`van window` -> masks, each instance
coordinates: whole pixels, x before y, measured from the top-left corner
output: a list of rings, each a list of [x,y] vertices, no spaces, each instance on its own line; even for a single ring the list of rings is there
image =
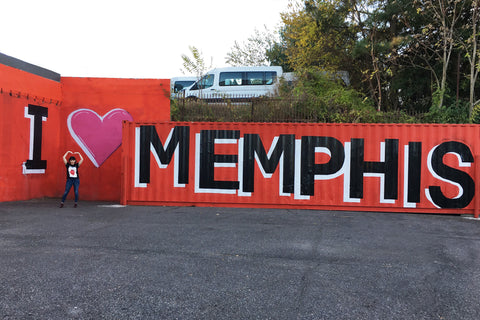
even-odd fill
[[[200,90],[208,88],[213,86],[214,80],[214,75],[210,74],[208,74],[195,83],[190,90]]]
[[[257,71],[253,72],[224,72],[220,73],[219,86],[229,86],[252,85],[272,85],[275,83],[277,72],[268,72]]]
[[[265,80],[264,84],[269,85],[271,85],[275,83],[277,74],[276,72],[265,72]]]
[[[262,85],[264,84],[264,80],[265,72],[247,72],[247,85]]]
[[[243,76],[243,72],[222,72],[221,74],[220,72],[219,85],[222,86],[237,86],[242,85]]]

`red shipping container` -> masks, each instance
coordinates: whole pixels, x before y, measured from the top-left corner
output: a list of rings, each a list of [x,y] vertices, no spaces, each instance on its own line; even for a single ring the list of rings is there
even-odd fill
[[[479,125],[467,125],[354,124],[194,123],[163,122],[159,123],[139,123],[125,122],[123,134],[123,171],[122,204],[135,204],[268,207],[347,210],[453,213],[473,214],[475,205],[475,156],[478,152]]]

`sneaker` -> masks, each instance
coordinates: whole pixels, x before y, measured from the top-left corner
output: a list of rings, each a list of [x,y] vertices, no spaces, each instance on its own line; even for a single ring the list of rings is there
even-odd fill
[[[64,204],[62,202],[59,207],[62,208],[64,207]]]
[[[78,206],[76,202],[74,205],[74,208],[78,208],[76,207]]]

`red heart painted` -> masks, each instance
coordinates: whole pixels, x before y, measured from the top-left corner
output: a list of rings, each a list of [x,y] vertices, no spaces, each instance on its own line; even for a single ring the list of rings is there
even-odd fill
[[[71,135],[93,163],[96,167],[100,167],[107,158],[121,145],[122,139],[122,120],[134,121],[132,117],[127,111],[121,109],[115,109],[111,110],[102,117],[98,115],[95,111],[88,109],[78,109],[68,116],[67,124]]]

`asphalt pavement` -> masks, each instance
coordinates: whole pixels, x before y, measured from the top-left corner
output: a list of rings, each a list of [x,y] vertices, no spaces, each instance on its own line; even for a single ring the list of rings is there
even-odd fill
[[[460,216],[444,215],[265,209],[134,206],[123,207],[113,203],[82,202],[75,209],[69,201],[64,208],[58,208],[59,199],[44,199],[0,204],[0,319],[282,319],[480,319],[480,221]]]

